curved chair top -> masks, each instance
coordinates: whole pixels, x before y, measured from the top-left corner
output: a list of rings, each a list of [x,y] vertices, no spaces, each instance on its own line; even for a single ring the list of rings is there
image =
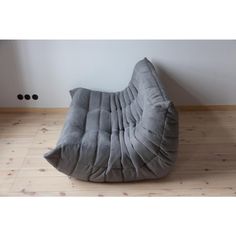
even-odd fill
[[[140,91],[147,89],[149,89],[151,87],[156,88],[156,92],[160,95],[163,101],[168,101],[169,99],[161,82],[159,76],[160,78],[160,76],[155,69],[152,63],[145,57],[145,58],[139,61],[135,66],[133,72],[132,78],[129,84],[129,85],[132,84]]]

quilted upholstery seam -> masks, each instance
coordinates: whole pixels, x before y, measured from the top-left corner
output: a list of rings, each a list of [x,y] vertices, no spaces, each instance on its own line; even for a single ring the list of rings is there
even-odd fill
[[[170,104],[169,105],[165,114],[164,123],[164,125],[161,137],[160,142],[159,150],[160,150],[161,144],[163,140],[166,123],[166,120],[169,108]],[[143,166],[139,167],[140,168],[145,168],[143,167],[149,163],[155,159],[153,158],[157,158],[158,155],[157,155],[154,157],[148,162]],[[130,168],[125,168],[128,169]],[[132,169],[131,167],[130,169]]]
[[[170,104],[169,104],[166,112],[164,121],[164,125],[161,138],[159,146],[159,150],[157,154],[157,155],[160,154],[161,146],[162,146],[163,138],[165,134],[165,130],[167,121],[167,116],[169,112],[169,109],[172,103],[171,101]]]
[[[136,168],[133,160],[132,157],[131,153],[127,147],[127,141],[130,141],[130,145],[134,151],[135,152],[136,152],[130,140],[130,129],[129,127],[127,133],[126,131],[127,135],[128,139],[127,140],[124,136],[124,141],[126,148],[129,153],[129,157],[128,157],[130,160],[134,168],[129,168],[131,169],[135,169],[135,173],[137,177],[137,168]],[[124,133],[125,135],[125,132]]]
[[[169,105],[165,114],[164,123],[164,125],[160,141],[160,144],[158,148],[159,150],[157,151],[157,155],[149,160],[149,161],[145,163],[145,165],[138,167],[141,168],[142,168],[150,162],[155,158],[157,158],[159,151],[160,153],[161,145],[163,140],[166,123],[166,120],[169,108],[170,105]],[[123,166],[122,162],[121,161],[122,167],[122,168],[112,168],[109,170],[116,169],[122,169],[122,170],[125,169],[125,170],[132,169],[136,169],[135,167],[123,168]],[[90,165],[97,168],[107,168],[107,166],[103,167],[105,166],[99,166],[92,164],[94,165]],[[120,138],[118,135],[119,139],[120,141]],[[125,142],[125,139],[124,140]],[[122,152],[121,153],[122,155]]]
[[[86,131],[87,123],[88,113],[90,106],[91,92],[89,89],[89,96],[88,103],[88,107],[86,115],[85,120],[84,132],[82,137],[84,137],[84,135]],[[73,175],[76,168],[77,168],[79,161],[81,155],[77,155],[77,159],[73,169],[71,170],[70,175]],[[80,144],[79,151],[80,153],[81,149],[81,146],[83,139],[82,139]]]
[[[143,163],[142,168],[146,167],[147,168],[156,176],[156,174],[147,166],[147,162],[148,164],[149,162],[150,161],[146,162],[145,161],[142,156],[142,155],[138,153],[136,149],[135,150],[134,146],[131,141],[132,140],[130,137],[130,143],[132,148],[137,155],[142,161]],[[135,139],[137,140],[136,136],[135,135],[135,129],[133,134]],[[139,166],[138,169],[141,169]],[[136,168],[135,169],[137,172]]]
[[[120,132],[118,134],[119,143],[120,153],[120,161],[121,169],[120,167],[121,172],[122,182],[126,181],[125,180],[123,169],[124,171],[124,169],[122,161],[123,157],[122,149],[121,145]],[[117,104],[119,101],[118,94],[117,92],[115,99],[115,105],[117,109],[118,104]],[[119,122],[119,116],[118,109],[116,114],[117,116],[118,128],[120,131]],[[112,171],[112,168],[111,169]]]
[[[101,95],[99,106],[100,107],[99,111],[98,124],[97,140],[97,143],[95,152],[96,154],[93,161],[92,167],[90,173],[88,177],[88,179],[89,181],[93,173],[94,165],[96,162],[97,157],[98,153],[99,136],[100,121],[101,115],[101,111],[102,99],[102,95],[103,97],[102,93],[100,93]]]
[[[108,165],[110,161],[111,157],[111,139],[112,133],[110,133],[109,139],[110,143],[109,148],[109,156],[107,162],[107,166],[105,170],[104,171],[104,181],[106,182],[107,173]],[[111,114],[110,117],[110,129],[112,129],[112,123]],[[110,112],[111,110],[111,94],[109,98],[110,104]]]

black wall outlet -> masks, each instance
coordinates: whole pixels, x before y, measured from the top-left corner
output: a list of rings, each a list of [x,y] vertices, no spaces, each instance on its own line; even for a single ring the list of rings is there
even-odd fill
[[[37,94],[33,94],[32,96],[33,100],[38,100],[38,95]]]
[[[27,100],[31,100],[29,99],[31,98],[29,94],[25,94],[24,98]]]
[[[24,98],[22,94],[18,94],[17,96],[18,100],[23,100]]]
[[[18,100],[24,100],[22,99],[29,100],[32,98],[34,100],[38,100],[39,98],[40,97],[36,94],[33,94],[32,97],[28,94],[22,95],[23,94],[18,94],[17,97]]]

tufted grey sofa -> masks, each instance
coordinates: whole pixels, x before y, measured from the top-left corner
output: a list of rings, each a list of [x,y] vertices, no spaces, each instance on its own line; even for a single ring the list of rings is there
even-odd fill
[[[71,91],[72,100],[65,124],[55,149],[45,154],[45,159],[60,171],[68,175],[82,180],[96,182],[125,182],[149,179],[157,179],[167,175],[171,169],[176,159],[178,140],[178,115],[173,104],[168,98],[163,88],[160,83],[159,77],[150,61],[145,58],[136,64],[131,80],[127,88],[122,91],[111,93],[95,91],[82,88],[78,88]]]

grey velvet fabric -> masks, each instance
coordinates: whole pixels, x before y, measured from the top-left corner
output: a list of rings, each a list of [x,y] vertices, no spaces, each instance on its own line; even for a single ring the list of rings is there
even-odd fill
[[[163,88],[160,83],[159,77],[150,61],[145,58],[136,64],[131,80],[127,88],[122,91],[111,93],[95,91],[82,88],[73,89],[71,92],[72,100],[65,124],[55,149],[46,154],[45,157],[50,163],[60,171],[68,175],[82,180],[96,182],[124,182],[159,178],[168,174],[176,159],[178,140],[178,115],[173,104],[168,98]]]

